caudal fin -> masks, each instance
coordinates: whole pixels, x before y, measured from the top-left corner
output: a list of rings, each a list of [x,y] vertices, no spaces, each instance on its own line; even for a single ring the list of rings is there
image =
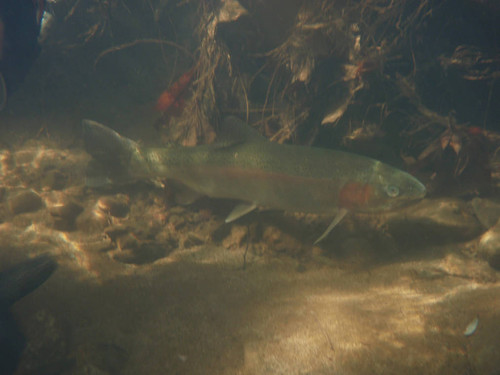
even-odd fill
[[[136,142],[122,136],[113,130],[93,120],[82,120],[83,136],[86,151],[94,158],[89,163],[87,169],[86,186],[98,187],[110,184],[123,182],[130,179],[129,172],[129,168],[132,157],[138,151],[138,146]]]
[[[23,351],[26,345],[26,340],[10,310],[10,306],[15,302],[36,289],[48,279],[57,267],[57,263],[53,258],[48,255],[42,255],[35,258],[20,263],[0,272],[0,374],[14,374],[18,366]]]
[[[42,255],[32,259],[28,260],[13,266],[5,270],[0,273],[0,299],[9,306],[34,290],[48,279],[57,267],[57,263],[50,255]]]

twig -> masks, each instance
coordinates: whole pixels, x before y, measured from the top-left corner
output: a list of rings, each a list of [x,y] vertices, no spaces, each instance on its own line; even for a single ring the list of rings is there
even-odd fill
[[[250,238],[250,229],[248,224],[247,226],[247,241],[245,251],[243,257],[243,261],[242,270],[246,270],[246,258],[249,246]]]
[[[250,107],[247,93],[244,82],[241,80],[240,79],[242,89],[244,93],[245,102],[246,106],[246,121],[248,124],[249,118],[249,107]]]
[[[98,55],[94,63],[94,69],[100,60],[105,56],[110,53],[116,52],[136,45],[146,43],[161,44],[165,44],[174,47],[183,52],[188,56],[194,61],[195,59],[193,54],[188,50],[184,47],[174,42],[166,40],[156,39],[140,39],[127,43],[112,47],[105,50]]]
[[[73,6],[64,18],[64,22],[67,22],[69,18],[71,18],[74,14],[81,0],[77,0]]]
[[[488,111],[490,107],[493,89],[496,79],[493,79],[491,83],[490,84],[490,88],[486,107],[485,112],[483,123],[483,129],[487,128],[486,127],[487,119],[488,115]]]
[[[278,68],[274,68],[276,69],[274,70],[270,81],[267,88],[266,95],[263,107],[262,120],[264,117],[264,110],[266,109],[269,99],[269,95],[275,78],[277,74]],[[273,109],[274,111],[274,106]]]

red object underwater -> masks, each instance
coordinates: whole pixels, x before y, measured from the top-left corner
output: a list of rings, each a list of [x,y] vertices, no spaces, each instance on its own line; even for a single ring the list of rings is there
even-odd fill
[[[195,68],[192,68],[181,76],[178,80],[165,90],[159,97],[157,101],[155,106],[156,110],[166,113],[173,116],[178,116],[182,111],[184,107],[184,100],[183,95],[184,95],[192,80],[194,73]]]

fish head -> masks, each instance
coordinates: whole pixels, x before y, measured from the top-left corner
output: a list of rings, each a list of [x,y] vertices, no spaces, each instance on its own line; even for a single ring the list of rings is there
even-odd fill
[[[346,182],[341,189],[339,195],[339,207],[358,212],[372,212],[385,211],[403,207],[423,198],[426,193],[426,188],[419,180],[406,172],[377,161],[368,173],[356,180]]]

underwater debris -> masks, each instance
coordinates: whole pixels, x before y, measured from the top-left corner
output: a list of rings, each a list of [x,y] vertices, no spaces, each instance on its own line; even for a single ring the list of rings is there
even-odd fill
[[[459,71],[459,74],[466,80],[472,81],[493,80],[500,77],[500,55],[492,56],[488,56],[476,46],[466,45],[458,45],[450,57],[441,56],[439,59],[441,65],[446,71],[453,68]]]
[[[436,188],[445,184],[447,179],[459,182],[461,191],[471,190],[489,192],[492,188],[492,171],[490,160],[495,142],[488,136],[488,132],[479,131],[475,128],[471,128],[464,125],[451,125],[436,136],[420,154],[417,158],[417,163],[420,168],[430,167],[434,172],[432,178],[435,182]],[[447,182],[448,190],[451,182]]]
[[[200,2],[189,0],[138,2],[68,0],[54,2],[54,25],[47,41],[50,53],[61,52],[77,61],[78,72],[84,71],[87,63],[94,66],[93,72],[99,78],[105,77],[120,87],[128,86],[137,95],[131,99],[139,105],[152,102],[165,87],[159,87],[162,77],[176,77],[158,100],[156,108],[165,115],[156,123],[162,142],[192,145],[213,142],[216,130],[212,125],[225,115],[232,114],[254,124],[268,138],[279,143],[285,142],[332,147],[345,147],[400,166],[410,166],[423,176],[444,175],[433,182],[441,192],[450,183],[460,188],[464,179],[471,182],[467,190],[473,192],[479,184],[488,186],[488,170],[494,150],[500,146],[500,136],[492,137],[496,119],[500,116],[498,81],[500,61],[493,35],[497,35],[499,28],[490,9],[492,2],[464,0],[459,8],[453,0],[427,0],[419,2],[378,0],[347,2],[336,0],[273,0],[265,1],[212,0]],[[450,112],[459,126],[451,128],[449,122]],[[471,177],[473,169],[481,169],[481,178]],[[61,74],[61,66],[54,65],[52,74]],[[439,32],[444,38],[431,37]],[[480,158],[475,156],[476,147],[480,152]],[[350,142],[362,138],[364,142]]]
[[[467,326],[465,330],[464,331],[464,335],[466,336],[470,336],[475,333],[476,330],[478,326],[479,321],[478,317],[475,317]]]
[[[195,69],[196,68],[192,68],[181,76],[180,78],[162,93],[159,97],[156,104],[155,109],[163,113],[164,115],[177,117],[181,114],[185,104],[183,97],[192,80]]]
[[[336,123],[340,120],[347,110],[353,99],[356,93],[363,88],[363,84],[361,82],[358,86],[350,86],[348,96],[338,105],[330,112],[325,115],[321,122],[321,125],[332,124]]]
[[[156,109],[165,113],[157,124],[163,142],[193,145],[212,142],[215,134],[212,124],[226,114],[234,114],[256,124],[266,136],[276,142],[321,143],[328,138],[332,147],[346,145],[345,139],[356,136],[352,129],[363,128],[365,123],[375,127],[373,134],[380,134],[376,141],[394,149],[394,155],[402,154],[416,160],[436,138],[436,134],[448,126],[448,113],[455,109],[457,122],[466,126],[488,128],[499,111],[492,105],[499,94],[493,86],[499,70],[499,59],[491,45],[478,39],[473,35],[463,39],[455,30],[466,25],[490,21],[486,14],[480,21],[466,17],[454,24],[442,22],[458,12],[453,1],[391,2],[385,0],[346,2],[325,0],[303,1],[272,0],[264,2],[228,0],[218,1],[199,2],[192,1],[164,1],[131,5],[110,2],[85,4],[73,1],[65,21],[81,15],[89,29],[87,34],[80,32],[75,39],[95,43],[99,38],[106,41],[113,29],[112,45],[98,53],[97,61],[110,52],[142,44],[152,45],[151,49],[161,49],[163,76],[181,71],[186,72],[158,98]],[[478,90],[490,97],[478,99],[478,103],[459,103],[459,90],[454,89],[451,76],[482,85]],[[460,175],[466,163],[465,141],[452,138],[447,142],[444,133],[441,141],[454,150],[460,162],[445,167]],[[121,27],[124,19],[137,19],[135,24],[141,27],[141,35],[132,37]],[[439,91],[430,89],[429,83],[452,95],[438,101],[432,97]],[[486,5],[467,0],[462,6],[473,11]],[[426,35],[434,35],[437,28],[450,37],[430,41]],[[145,15],[152,18],[160,33],[144,23]],[[437,169],[427,160],[424,168],[430,176]],[[197,30],[190,38],[181,36],[180,30]],[[192,75],[193,53],[197,60],[196,78]],[[280,22],[267,16],[280,10]],[[467,121],[474,117],[483,119],[482,124]],[[472,114],[466,119],[461,118],[466,111]],[[185,98],[186,90],[191,86],[189,98]],[[437,143],[434,154],[440,152]],[[446,104],[440,108],[437,102]]]

